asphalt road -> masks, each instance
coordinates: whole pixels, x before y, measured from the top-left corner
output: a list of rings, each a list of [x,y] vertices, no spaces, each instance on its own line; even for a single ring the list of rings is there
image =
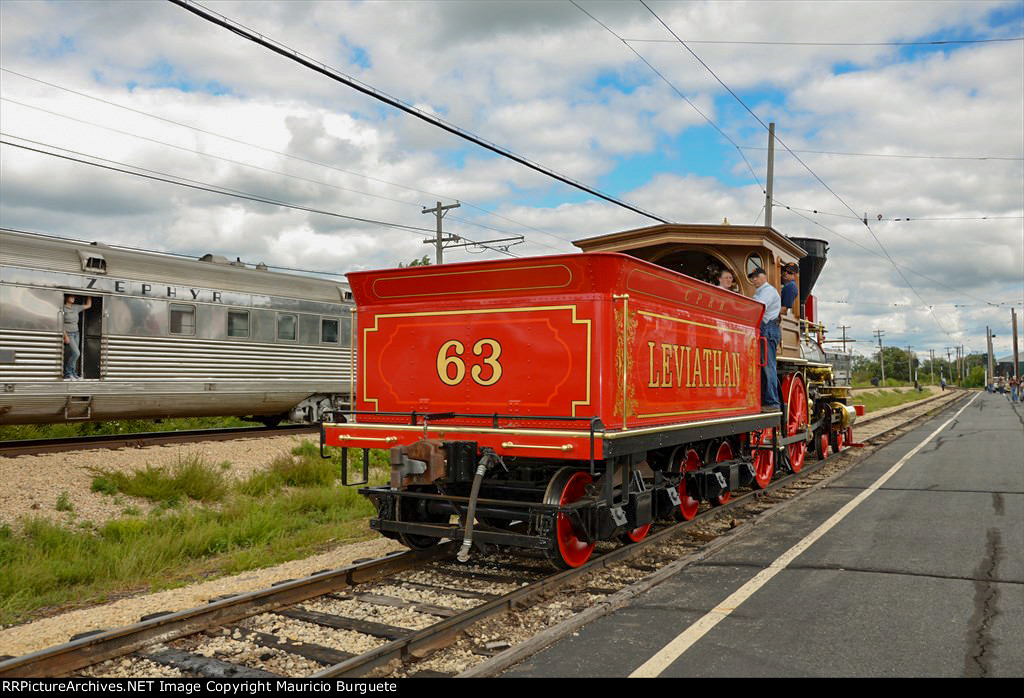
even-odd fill
[[[965,405],[963,401],[868,457],[853,470],[699,564],[687,568],[622,610],[599,620],[510,670],[505,676],[627,676],[638,672],[665,677],[794,676],[1024,676],[1024,404],[1010,404],[1003,395],[980,393],[965,409],[874,491],[867,489]],[[792,548],[846,506],[856,506],[805,548]]]

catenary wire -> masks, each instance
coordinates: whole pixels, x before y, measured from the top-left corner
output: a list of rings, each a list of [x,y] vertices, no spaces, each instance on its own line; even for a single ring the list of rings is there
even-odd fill
[[[766,130],[771,130],[757,115],[714,71],[709,65],[694,52],[644,0],[638,0],[677,41],[688,52],[709,72],[722,87],[726,89],[743,108]],[[825,188],[852,213],[856,216],[856,211],[834,190],[776,135],[775,139]],[[865,218],[863,223],[870,233],[879,247],[905,283],[921,301],[923,305],[928,306],[925,300],[907,278],[875,233]],[[952,337],[929,306],[929,313],[936,324],[948,336]]]
[[[0,100],[94,127],[186,152],[219,160],[236,165],[334,189],[380,199],[420,209],[421,205],[416,203],[341,186],[320,180],[305,177],[201,151],[89,121],[1,96]],[[504,234],[512,234],[508,231],[500,229],[473,221],[451,216],[450,220]],[[553,249],[557,248],[535,240],[535,244]]]
[[[255,32],[244,25],[189,0],[167,0],[207,21],[222,27],[273,52],[423,121],[492,152],[591,195],[656,221],[667,224],[669,220],[609,195],[519,155],[508,149],[486,140],[472,133],[389,95],[367,84],[357,80],[280,43]]]
[[[571,242],[553,233],[521,222],[471,202],[444,194],[440,194],[383,179],[368,174],[339,167],[274,149],[230,136],[178,121],[70,88],[0,66],[1,71],[91,100],[131,112],[180,127],[290,159],[347,174],[442,200],[457,201],[486,215],[501,219],[525,229],[529,229],[552,238],[571,247]],[[451,216],[452,220],[464,221],[464,219]],[[476,226],[485,227],[481,223]]]
[[[365,218],[289,203],[236,190],[124,163],[6,133],[0,133],[0,136],[12,137],[30,143],[100,161],[96,162],[35,148],[0,139],[1,144],[97,167],[189,188],[286,208],[414,232],[436,234],[433,229]],[[478,246],[484,247],[511,257],[520,256],[500,248],[493,248],[460,235],[460,239]],[[114,163],[106,166],[101,162]]]
[[[971,39],[949,40],[940,40],[913,42],[793,42],[771,41],[735,40],[685,40],[691,44],[751,45],[807,46],[916,46],[1010,42],[1019,42],[1024,41],[1024,37],[1009,37],[1007,38]],[[624,41],[640,43],[674,43],[673,39],[649,39],[631,38]]]

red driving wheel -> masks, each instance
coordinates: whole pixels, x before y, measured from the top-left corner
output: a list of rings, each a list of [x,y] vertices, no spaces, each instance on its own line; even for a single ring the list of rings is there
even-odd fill
[[[767,428],[756,432],[751,432],[750,439],[753,452],[753,461],[755,473],[754,483],[757,488],[764,489],[770,484],[774,474],[774,449],[757,449],[756,447],[762,445],[771,445],[773,441],[773,429]]]
[[[787,421],[785,431],[786,436],[790,437],[806,431],[807,417],[807,399],[803,379],[797,374],[787,374],[783,381],[781,388],[782,394],[787,396]],[[789,463],[793,472],[797,474],[801,470],[806,456],[807,446],[805,440],[790,444],[786,447]]]

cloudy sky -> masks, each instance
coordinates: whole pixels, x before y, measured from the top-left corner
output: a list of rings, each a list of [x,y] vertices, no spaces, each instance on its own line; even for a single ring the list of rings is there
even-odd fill
[[[1010,307],[1024,296],[1024,2],[648,2],[482,2],[209,2],[204,5],[333,68],[542,165],[673,222],[762,223],[767,133],[758,120],[777,122],[777,135],[807,166],[779,146],[776,159],[774,227],[787,234],[828,239],[831,257],[816,290],[828,326],[847,325],[865,350],[874,329],[884,329],[886,342],[922,352],[958,345],[982,351],[986,324],[995,328],[998,354],[1010,352]],[[649,219],[542,176],[321,76],[167,2],[48,2],[4,0],[0,5],[0,123],[4,141],[83,160],[324,211],[416,228],[434,228],[422,207],[462,201],[446,220],[446,230],[476,241],[523,235],[511,255],[574,253],[570,240],[651,224]],[[432,252],[423,233],[205,192],[5,145],[0,148],[0,224],[6,227],[196,255],[211,252],[272,265],[339,272],[394,265]],[[496,258],[502,251],[473,248],[447,251],[446,261]]]

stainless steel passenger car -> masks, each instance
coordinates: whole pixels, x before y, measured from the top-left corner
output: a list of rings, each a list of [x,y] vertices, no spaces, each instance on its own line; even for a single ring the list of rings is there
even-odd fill
[[[192,416],[252,416],[264,421],[317,421],[325,411],[348,405],[351,380],[351,295],[347,283],[268,271],[209,255],[197,260],[0,229],[0,424],[47,423],[67,421]],[[62,380],[64,294],[93,298],[91,309],[81,314],[82,382]]]

